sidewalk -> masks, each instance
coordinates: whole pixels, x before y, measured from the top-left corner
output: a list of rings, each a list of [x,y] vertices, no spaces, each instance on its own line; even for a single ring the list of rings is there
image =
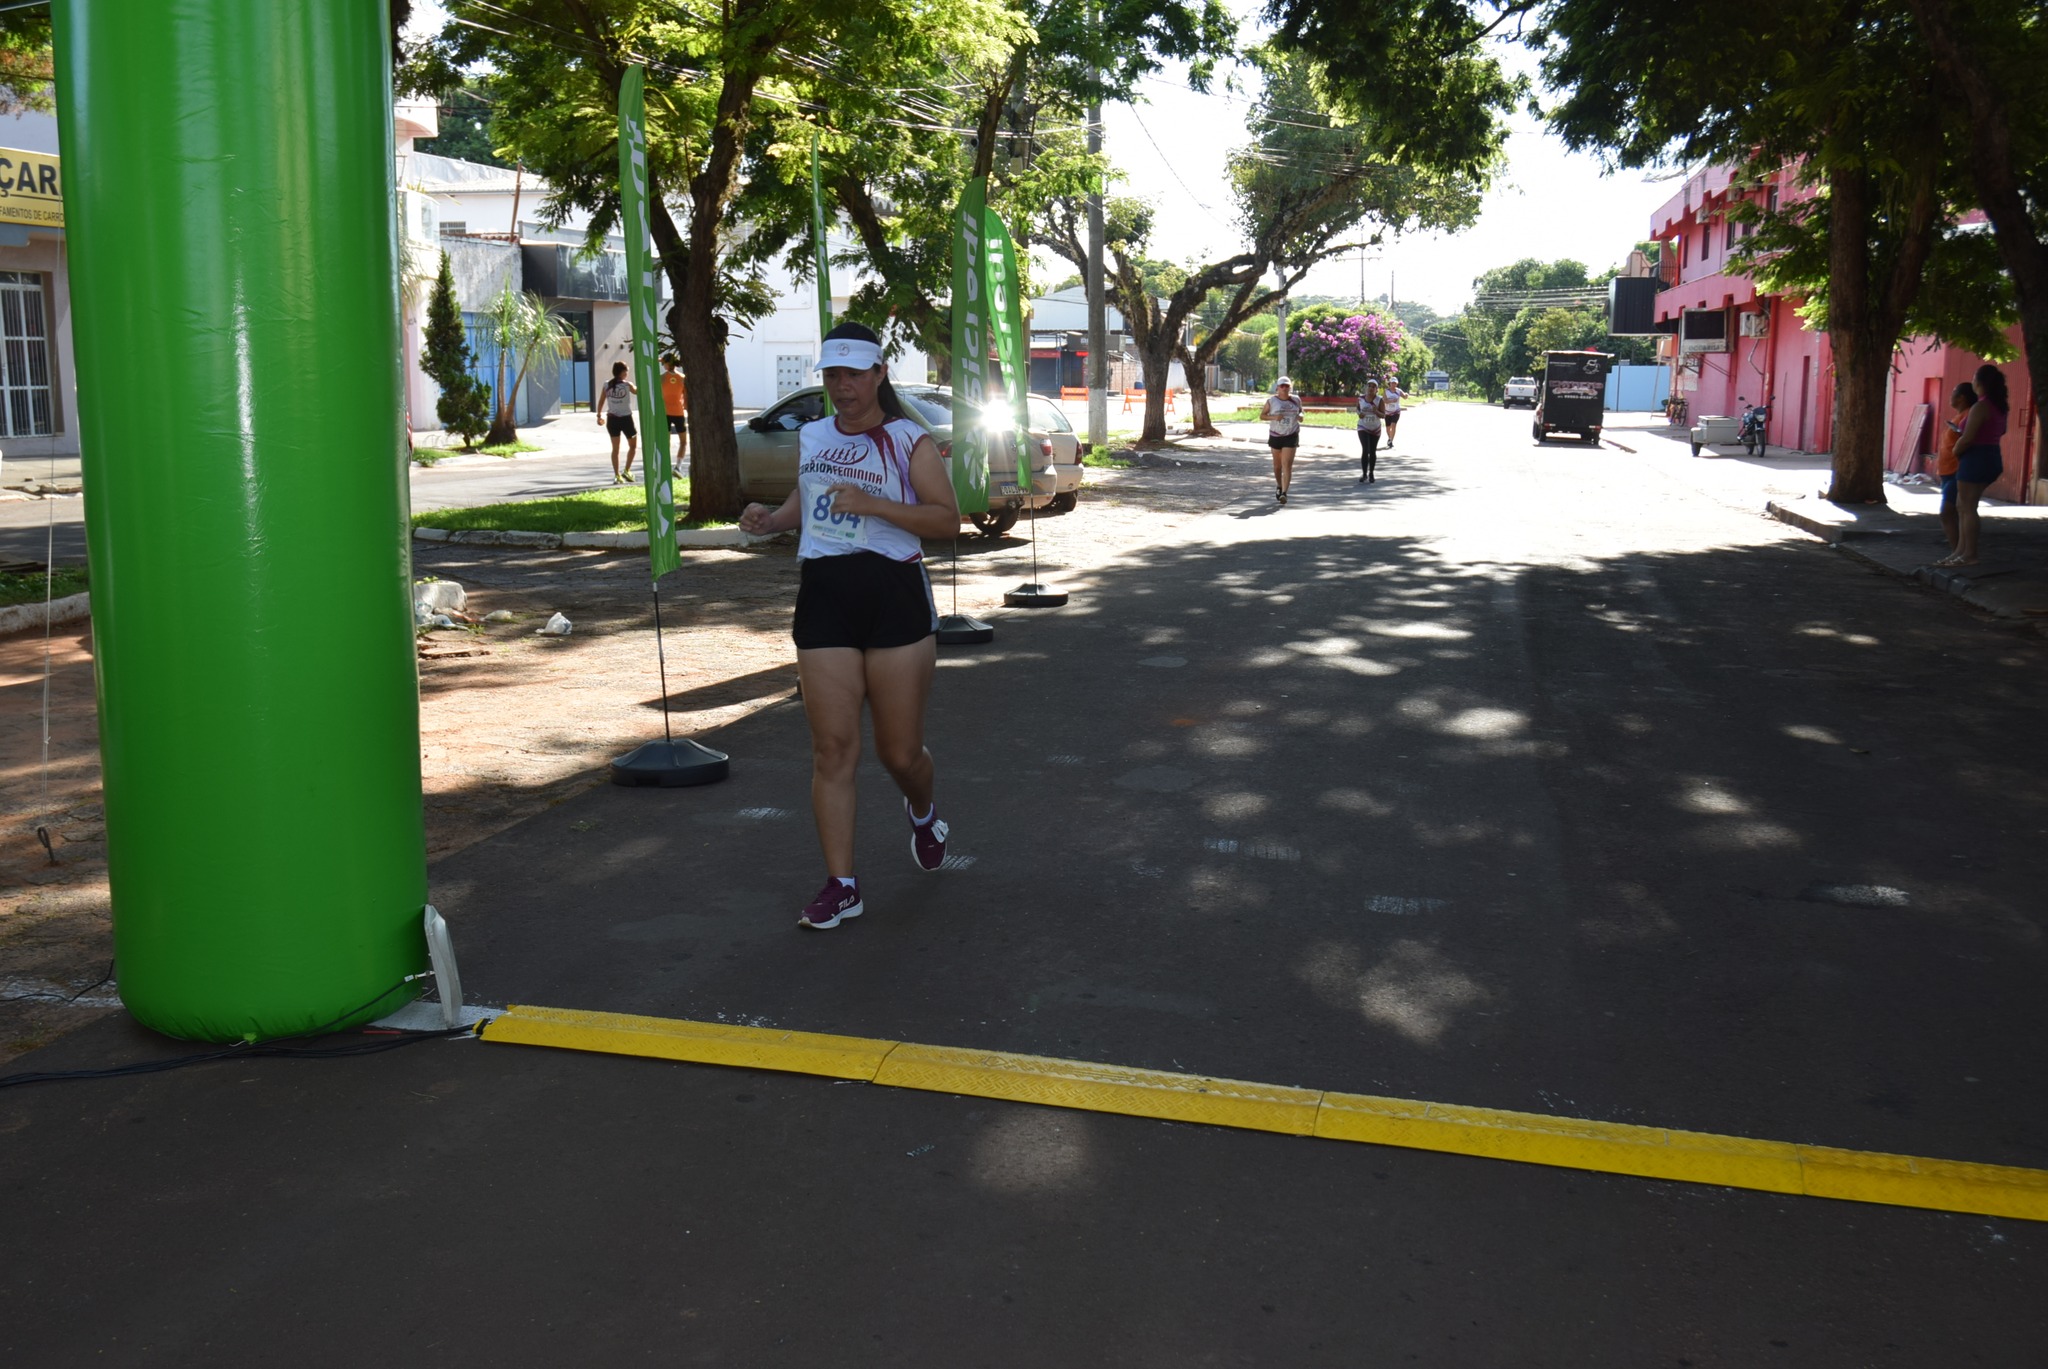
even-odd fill
[[[1938,516],[1940,497],[1938,484],[1908,485],[1886,481],[1886,506],[1844,507],[1822,498],[1831,472],[1828,455],[1773,451],[1754,458],[1733,447],[1711,447],[1699,458],[1692,457],[1686,428],[1670,428],[1652,414],[1611,415],[1606,432],[1611,444],[1641,454],[1655,454],[1685,466],[1688,479],[1719,494],[1744,498],[1776,519],[1815,536],[1877,569],[1948,592],[1997,618],[2048,623],[2048,507],[1986,501],[1982,508],[1984,560],[1973,567],[1940,568],[1930,564],[1947,552]]]

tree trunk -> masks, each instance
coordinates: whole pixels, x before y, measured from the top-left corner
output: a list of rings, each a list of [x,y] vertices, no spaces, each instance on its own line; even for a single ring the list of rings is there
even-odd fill
[[[693,520],[724,521],[736,518],[743,505],[738,472],[731,383],[725,357],[726,326],[715,311],[715,279],[708,265],[716,260],[716,241],[699,245],[700,234],[693,222],[690,245],[683,247],[671,215],[650,195],[651,229],[669,281],[672,298],[669,320],[672,339],[688,388],[687,424],[690,437],[690,494],[686,517]]]
[[[527,366],[523,361],[509,391],[502,389],[504,365],[501,354],[499,373],[501,392],[505,397],[505,402],[496,407],[492,424],[486,436],[485,445],[491,446],[508,445],[518,442],[517,428],[515,420],[517,392],[524,382]]]
[[[1831,486],[1825,498],[1840,504],[1884,504],[1885,405],[1893,357],[1908,310],[1917,294],[1933,239],[1938,209],[1934,171],[1939,135],[1937,131],[1915,159],[1895,172],[1910,197],[1894,228],[1898,240],[1888,250],[1875,244],[1876,175],[1866,168],[1837,171],[1829,179],[1829,332],[1836,368],[1836,417]]]
[[[1978,46],[1960,32],[1951,0],[1908,0],[1927,44],[1945,80],[1962,95],[1971,116],[1970,173],[2017,296],[2024,355],[2037,414],[2029,475],[2033,480],[2048,477],[2048,424],[2039,420],[2041,397],[2048,392],[2048,246],[2036,234],[2019,180],[2012,143],[2012,110],[2009,97],[1994,89]],[[2030,107],[2021,117],[2033,117]]]
[[[1166,439],[1166,417],[1165,402],[1171,359],[1170,341],[1160,346],[1160,339],[1155,336],[1155,345],[1141,352],[1140,360],[1145,389],[1145,413],[1140,439],[1140,443],[1163,443]]]
[[[725,358],[727,326],[718,313],[717,268],[720,231],[734,186],[756,80],[751,64],[735,64],[721,86],[710,140],[702,166],[689,183],[691,213],[685,242],[649,174],[649,228],[671,289],[670,329],[689,390],[688,425],[691,441],[690,494],[686,518],[722,522],[736,518],[743,508],[734,429],[732,389]],[[774,35],[755,35],[755,41],[773,47]]]
[[[1180,356],[1188,378],[1188,390],[1191,404],[1190,437],[1220,437],[1220,430],[1214,427],[1210,417],[1206,384],[1207,359],[1204,355],[1209,349],[1206,343],[1191,354],[1180,348]]]

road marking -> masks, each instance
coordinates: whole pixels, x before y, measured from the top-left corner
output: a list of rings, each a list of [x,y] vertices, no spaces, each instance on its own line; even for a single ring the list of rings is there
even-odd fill
[[[483,1040],[827,1076],[888,1086],[1405,1148],[1785,1194],[2048,1221],[2048,1171],[1823,1147],[1512,1111],[1306,1089],[1039,1056],[716,1023],[514,1005],[479,1029]]]

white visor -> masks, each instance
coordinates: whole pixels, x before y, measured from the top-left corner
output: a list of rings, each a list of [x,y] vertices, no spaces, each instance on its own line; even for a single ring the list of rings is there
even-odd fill
[[[819,360],[814,369],[819,371],[833,367],[842,367],[857,370],[868,370],[883,362],[882,348],[877,344],[853,338],[831,338],[823,341]]]

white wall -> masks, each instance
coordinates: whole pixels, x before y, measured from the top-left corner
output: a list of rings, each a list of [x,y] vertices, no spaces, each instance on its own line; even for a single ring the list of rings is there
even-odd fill
[[[819,383],[811,367],[815,363],[819,341],[816,285],[811,280],[794,280],[778,266],[771,266],[766,275],[779,303],[776,311],[748,328],[735,327],[729,335],[726,359],[736,409],[766,408],[789,389]],[[889,376],[896,382],[922,384],[928,380],[929,362],[923,350],[908,345],[888,360]],[[849,281],[844,266],[835,269],[834,316],[842,315],[852,292],[869,278],[865,272],[855,271]],[[778,384],[778,358],[803,357],[800,381],[794,386]],[[849,240],[827,235],[834,255],[854,247]]]

